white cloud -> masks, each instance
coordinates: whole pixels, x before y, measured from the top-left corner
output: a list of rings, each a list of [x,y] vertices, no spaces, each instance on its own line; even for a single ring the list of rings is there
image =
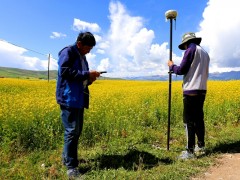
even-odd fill
[[[61,38],[65,38],[66,36],[67,35],[59,32],[52,32],[52,34],[50,36],[51,39]]]
[[[104,48],[108,47],[108,44],[105,42],[104,41],[102,37],[96,34],[94,34],[94,36],[96,40],[96,50],[97,48],[96,52],[99,54],[105,54]]]
[[[88,61],[89,67],[91,70],[96,69],[97,65],[96,59],[96,55],[92,53],[88,53],[86,56],[86,57]]]
[[[211,60],[211,71],[216,71],[231,70],[231,68],[240,67],[240,40],[239,31],[240,27],[239,8],[239,0],[232,0],[228,1],[222,0],[209,0],[208,4],[203,13],[203,20],[200,24],[200,31],[196,34],[203,38],[201,43],[209,52]]]
[[[99,43],[102,39],[102,37],[97,34],[94,34],[95,39],[98,45],[98,41]]]
[[[98,24],[94,23],[90,23],[88,22],[82,21],[79,19],[74,18],[73,26],[73,30],[78,31],[88,31],[95,32],[99,32],[101,29]]]
[[[31,57],[24,54],[28,52],[29,51],[21,47],[19,47],[5,41],[0,41],[0,63],[2,67],[10,67],[23,69],[34,70],[46,70],[48,66],[48,59],[47,54],[45,59],[40,59],[36,57]],[[50,61],[50,69],[56,69],[57,67],[57,65],[56,60],[55,60],[51,58]]]
[[[117,1],[110,3],[109,8],[110,29],[106,38],[102,38],[98,43],[99,50],[98,48],[97,53],[104,52],[108,59],[108,66],[104,67],[110,69],[111,75],[116,76],[125,76],[129,75],[133,76],[144,75],[166,74],[168,70],[166,63],[169,57],[169,51],[167,42],[160,44],[154,44],[153,41],[155,37],[153,29],[147,29],[144,25],[145,20],[141,17],[137,16],[131,16],[127,11],[123,4]],[[221,72],[240,69],[240,37],[239,35],[240,21],[238,13],[238,0],[231,0],[231,2],[223,0],[209,0],[208,4],[203,13],[203,20],[200,22],[198,35],[203,38],[201,45],[208,51],[211,59],[210,68],[210,72],[220,71]],[[180,64],[183,54],[180,57],[173,53],[173,59],[176,64]],[[103,67],[100,64],[99,67]]]
[[[75,18],[73,24],[73,29],[78,31],[81,30],[88,30],[94,33],[97,42],[96,49],[97,57],[95,54],[91,53],[87,55],[89,65],[91,69],[103,69],[116,74],[123,76],[127,74],[143,75],[158,74],[162,73],[167,67],[166,62],[168,50],[166,47],[167,45],[165,42],[163,45],[153,44],[154,35],[154,31],[144,27],[144,19],[139,16],[131,16],[120,2],[110,2],[109,9],[110,28],[108,33],[103,37],[96,34],[102,29],[95,23],[86,22]],[[24,52],[14,53],[18,55],[23,67],[27,69],[43,69],[47,67],[47,60],[42,60],[32,57],[28,57],[24,55],[25,49]],[[51,38],[55,38],[64,37],[64,34],[56,32],[52,32]]]
[[[109,68],[110,64],[109,65],[109,60],[107,57],[106,59],[102,59],[98,67],[97,68],[98,71],[105,71]]]
[[[96,52],[100,54],[105,54],[105,51],[101,49],[97,49],[97,51]]]
[[[86,22],[75,18],[73,24],[73,29],[77,31],[87,30],[93,32],[97,42],[95,50],[87,55],[90,68],[100,70],[107,70],[109,75],[114,77],[125,76],[138,76],[167,74],[168,69],[167,62],[169,55],[168,43],[164,42],[161,44],[154,43],[155,34],[153,30],[145,27],[145,18],[138,16],[131,16],[124,5],[117,1],[112,1],[109,5],[109,15],[110,27],[108,33],[99,35],[101,31],[99,24]],[[238,0],[232,0],[228,1],[222,0],[209,0],[208,4],[203,13],[203,19],[199,25],[199,31],[196,35],[202,37],[202,41],[201,45],[208,51],[211,59],[210,68],[211,72],[219,71],[220,72],[240,69],[240,37],[239,35],[240,21],[238,13]],[[29,50],[14,45],[0,40],[0,66],[12,67],[35,70],[47,70],[48,62],[48,56],[41,58],[28,56]],[[57,38],[66,37],[66,35],[58,32],[52,32],[50,38]],[[176,64],[180,63],[182,57],[173,54],[173,59]],[[51,69],[57,69],[57,65],[56,60],[51,59]]]
[[[110,13],[109,18],[111,23],[109,33],[105,41],[107,42],[107,46],[101,46],[108,54],[108,63],[112,66],[107,66],[112,69],[110,70],[112,75],[116,74],[118,77],[121,73],[121,76],[125,76],[129,74],[137,76],[142,76],[155,74],[161,74],[164,70],[167,72],[167,67],[166,60],[168,59],[167,55],[168,51],[166,48],[166,43],[162,44],[164,45],[153,44],[154,34],[154,30],[149,30],[144,27],[144,18],[137,16],[130,16],[125,7],[119,2],[111,2],[109,8]]]

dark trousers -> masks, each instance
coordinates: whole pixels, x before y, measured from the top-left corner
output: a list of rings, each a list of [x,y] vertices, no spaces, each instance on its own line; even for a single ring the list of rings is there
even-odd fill
[[[203,107],[205,99],[205,95],[193,95],[195,96],[184,95],[183,100],[184,107],[183,114],[183,118],[186,131],[187,141],[187,150],[190,152],[194,152],[195,142],[195,135],[197,136],[198,144],[199,147],[201,147],[205,146],[205,131],[204,116]]]
[[[66,166],[69,170],[78,166],[78,142],[80,135],[82,131],[83,125],[84,109],[73,108],[62,106],[60,106],[61,110],[62,124],[63,122],[64,130],[64,142],[63,155],[62,153],[63,158],[63,162]]]

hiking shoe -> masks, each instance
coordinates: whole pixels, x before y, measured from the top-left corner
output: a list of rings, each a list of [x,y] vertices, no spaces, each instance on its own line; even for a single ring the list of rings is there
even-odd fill
[[[204,155],[206,153],[205,148],[206,147],[200,147],[197,145],[196,144],[194,151],[196,154],[197,155]]]
[[[195,157],[195,155],[194,154],[187,151],[182,151],[182,154],[177,158],[181,160],[194,159]]]
[[[67,172],[68,177],[73,178],[75,178],[80,177],[81,173],[79,172],[78,168],[74,168],[72,169],[68,169]]]

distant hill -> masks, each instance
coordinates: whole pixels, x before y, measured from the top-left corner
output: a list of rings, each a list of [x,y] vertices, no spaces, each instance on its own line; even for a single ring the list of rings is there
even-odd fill
[[[0,76],[1,78],[5,77],[10,78],[27,78],[48,79],[48,72],[46,71],[37,71],[20,69],[16,68],[0,67]],[[209,79],[212,80],[240,80],[240,71],[230,71],[232,72],[214,73],[210,73],[209,75]],[[135,80],[139,80],[158,81],[167,81],[169,77],[168,75],[156,75],[154,76],[129,77],[119,78],[113,78],[103,77],[100,79],[118,79]],[[57,71],[55,70],[50,70],[49,73],[49,79],[56,79],[57,77]],[[183,77],[178,75],[172,74],[172,80],[182,80]]]
[[[31,78],[44,79],[48,79],[48,71],[39,71],[27,70],[15,68],[1,67],[0,68],[0,76],[1,78],[5,77],[10,78]],[[55,70],[50,70],[49,73],[49,79],[56,79],[57,75],[57,71]]]
[[[0,78],[14,78],[31,79],[43,79],[47,80],[48,78],[48,71],[41,71],[27,70],[15,68],[4,67],[0,67]],[[57,79],[57,70],[50,70],[49,73],[49,79]],[[98,79],[121,79],[119,78],[115,78],[101,77]]]
[[[239,80],[240,78],[240,71],[231,71],[229,72],[215,73],[211,73],[209,76],[210,79],[217,80]]]
[[[229,71],[231,72],[215,73],[210,73],[209,75],[209,79],[212,80],[240,80],[240,71]],[[136,80],[143,80],[160,81],[165,81],[169,79],[169,75],[156,75],[154,76],[149,76],[133,77],[126,77],[123,79]],[[182,80],[183,78],[184,77],[179,75],[173,74],[172,75],[172,80]]]

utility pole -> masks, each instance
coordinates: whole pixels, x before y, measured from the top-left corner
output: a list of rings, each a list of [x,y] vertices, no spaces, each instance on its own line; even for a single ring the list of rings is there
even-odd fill
[[[49,53],[48,60],[48,81],[49,83],[50,73],[50,71],[49,73],[50,69],[50,61],[51,55]]]

